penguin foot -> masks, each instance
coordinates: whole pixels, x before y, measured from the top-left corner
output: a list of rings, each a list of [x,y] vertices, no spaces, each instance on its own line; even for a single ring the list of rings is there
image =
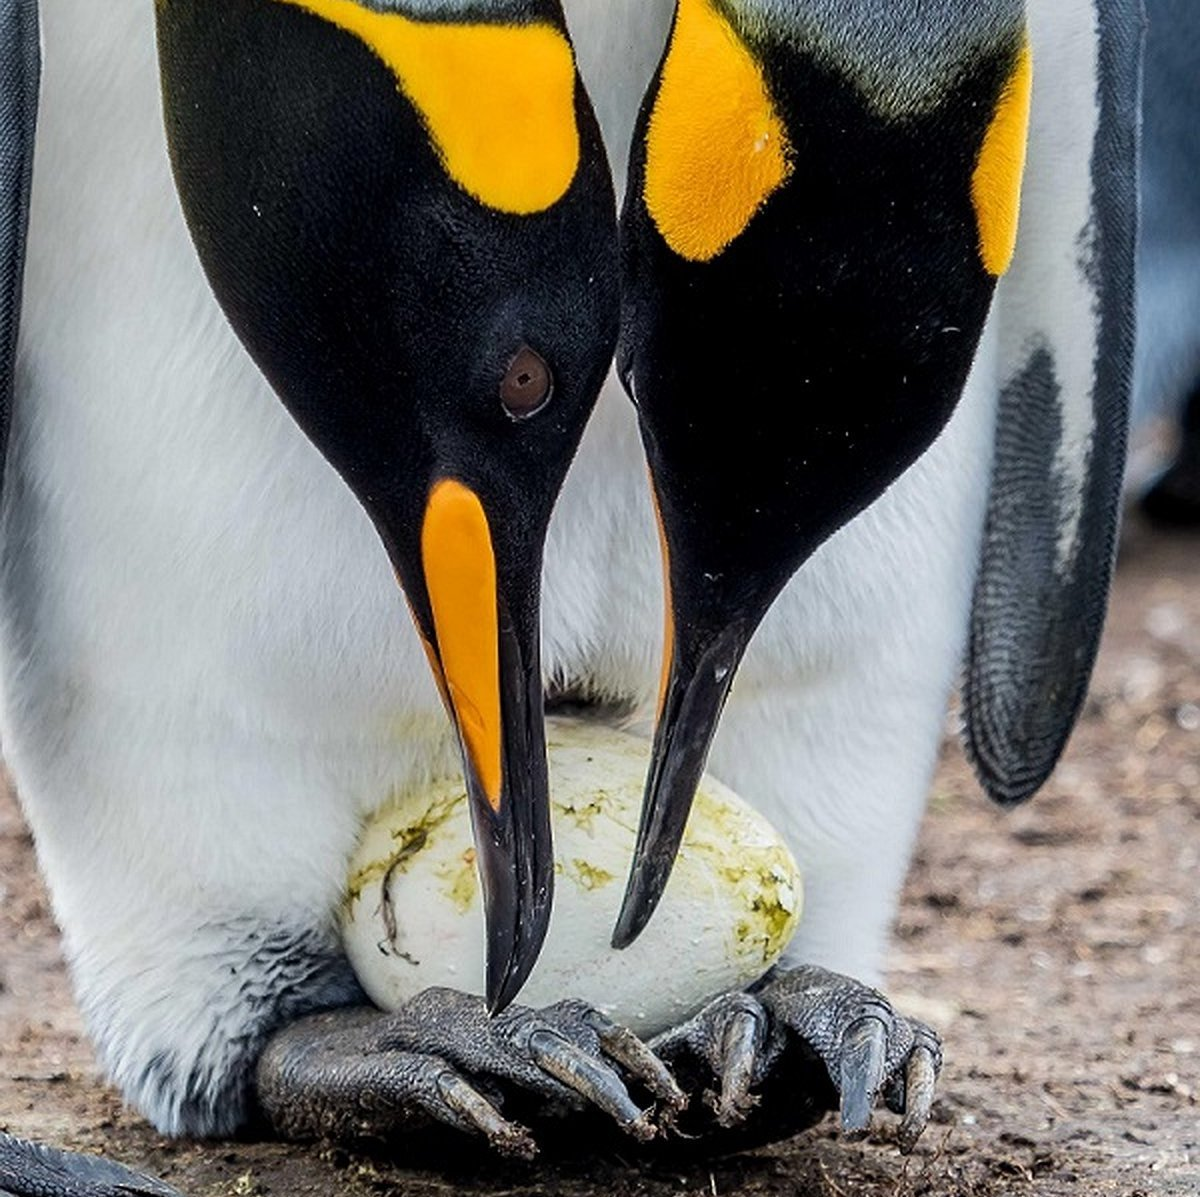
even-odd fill
[[[851,979],[813,966],[773,970],[749,992],[732,993],[715,999],[689,1021],[651,1040],[650,1047],[688,1083],[697,1066],[719,1081],[719,1092],[705,1093],[709,1126],[698,1128],[721,1138],[732,1138],[739,1146],[785,1137],[815,1123],[829,1108],[839,1108],[842,1128],[855,1138],[867,1134],[876,1102],[882,1097],[888,1109],[902,1117],[897,1136],[902,1153],[910,1153],[928,1123],[942,1058],[940,1039],[930,1027],[897,1014],[882,994]]]
[[[176,1189],[154,1178],[133,1171],[105,1158],[71,1153],[27,1142],[0,1133],[0,1197],[182,1197]]]
[[[638,1038],[581,1002],[565,1001],[538,1011],[516,1005],[493,1019],[480,998],[441,988],[423,991],[393,1014],[360,1008],[327,1012],[302,1019],[278,1033],[261,1056],[257,1073],[258,1100],[278,1132],[291,1139],[391,1139],[436,1123],[485,1137],[498,1152],[522,1158],[535,1156],[538,1148],[529,1129],[500,1112],[509,1101],[538,1113],[596,1107],[636,1140],[647,1142],[688,1102],[665,1066]],[[631,1097],[627,1084],[645,1091],[658,1109],[642,1109]]]

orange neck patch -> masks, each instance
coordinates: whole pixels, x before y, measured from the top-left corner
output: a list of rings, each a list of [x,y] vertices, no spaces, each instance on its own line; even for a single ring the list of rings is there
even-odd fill
[[[644,198],[651,217],[666,242],[681,258],[702,263],[715,259],[743,232],[760,208],[791,174],[790,150],[784,125],[776,112],[758,64],[727,21],[708,0],[679,0],[676,20],[648,130]]]
[[[487,517],[476,494],[457,480],[443,479],[431,489],[422,529],[422,558],[444,684],[470,762],[492,808],[499,811],[502,794],[502,743],[496,565]]]
[[[396,12],[377,12],[350,0],[278,0],[307,11],[358,37],[384,62],[396,78],[399,88],[420,112],[449,177],[482,203],[502,212],[524,216],[546,210],[564,196],[576,174],[581,152],[575,113],[575,65],[572,50],[564,35],[546,22],[516,26],[415,21]]]
[[[1008,270],[1015,252],[1019,221],[1021,189],[1026,158],[1033,80],[1033,66],[1031,52],[1027,42],[1021,50],[1011,75],[1002,92],[982,146],[972,179],[972,198],[978,224],[980,256],[987,271],[998,278]]]

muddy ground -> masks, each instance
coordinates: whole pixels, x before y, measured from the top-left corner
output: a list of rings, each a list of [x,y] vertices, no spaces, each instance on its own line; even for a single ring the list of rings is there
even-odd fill
[[[826,1125],[773,1149],[711,1162],[647,1166],[616,1157],[532,1166],[497,1165],[464,1154],[449,1168],[404,1171],[373,1157],[258,1143],[184,1144],[163,1142],[100,1085],[70,997],[45,896],[34,872],[31,845],[12,799],[0,796],[0,1127],[68,1146],[105,1152],[162,1174],[191,1197],[257,1194],[321,1197],[449,1194],[648,1195],[816,1195],[820,1197],[988,1197],[995,1194],[1200,1194],[1200,912],[1200,538],[1166,539],[1135,531],[1127,537],[1106,643],[1085,718],[1054,781],[1033,805],[1010,816],[988,809],[955,747],[948,745],[898,921],[890,965],[890,989],[898,1003],[937,1023],[946,1037],[947,1064],[934,1122],[915,1156],[901,1160],[886,1124],[866,1143],[847,1143]]]

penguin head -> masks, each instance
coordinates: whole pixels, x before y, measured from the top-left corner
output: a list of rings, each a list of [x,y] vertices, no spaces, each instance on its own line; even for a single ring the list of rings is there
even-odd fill
[[[1029,103],[1030,63],[1019,1],[942,0],[924,8],[876,0],[850,5],[830,0],[678,0],[674,28],[635,135],[622,227],[623,322],[617,363],[638,410],[663,535],[669,619],[658,722],[634,867],[613,943],[631,943],[649,918],[665,885],[720,713],[749,639],[780,590],[817,546],[877,497],[938,435],[958,400],[976,351],[996,281],[1013,255]]]
[[[553,879],[539,653],[539,578],[549,515],[612,356],[618,320],[615,202],[600,136],[578,76],[557,0],[510,0],[488,4],[392,0],[196,0],[158,0],[158,30],[168,140],[185,215],[213,290],[242,341],[298,422],[350,486],[376,525],[398,575],[459,738],[473,811],[488,927],[487,997],[494,1010],[513,999],[536,959],[548,923]]]

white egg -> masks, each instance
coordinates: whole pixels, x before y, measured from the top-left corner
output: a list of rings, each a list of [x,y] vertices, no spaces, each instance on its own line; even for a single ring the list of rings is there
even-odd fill
[[[553,912],[543,952],[518,1001],[536,1008],[566,998],[581,998],[644,1036],[678,1023],[715,995],[754,981],[780,957],[799,920],[803,890],[796,864],[776,831],[737,795],[712,777],[703,778],[675,867],[660,906],[642,936],[624,952],[611,949],[609,941],[622,898],[637,829],[649,748],[647,741],[595,723],[551,719],[548,730],[556,883]],[[447,986],[480,995],[484,987],[485,931],[466,796],[461,781],[445,780],[395,796],[368,823],[352,863],[342,914],[343,944],[367,994],[381,1009],[393,1009],[428,986]]]

